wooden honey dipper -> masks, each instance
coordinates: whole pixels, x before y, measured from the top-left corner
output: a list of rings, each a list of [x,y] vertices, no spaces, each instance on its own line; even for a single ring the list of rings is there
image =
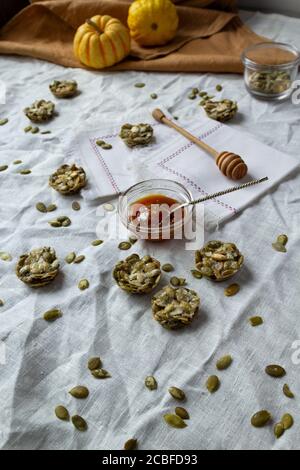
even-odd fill
[[[152,113],[153,118],[159,122],[163,123],[173,128],[178,132],[191,141],[210,154],[215,158],[216,164],[222,173],[229,178],[234,180],[238,180],[242,178],[246,175],[248,170],[247,166],[241,157],[231,152],[225,151],[220,153],[213,148],[196,137],[183,128],[179,126],[175,123],[166,117],[163,112],[159,109],[154,109]]]

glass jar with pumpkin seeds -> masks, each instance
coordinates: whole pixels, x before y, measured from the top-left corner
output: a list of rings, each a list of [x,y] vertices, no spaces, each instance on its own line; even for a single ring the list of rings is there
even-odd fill
[[[276,101],[288,98],[291,94],[293,90],[293,83],[297,77],[298,67],[300,60],[300,55],[298,50],[293,46],[283,43],[264,42],[247,48],[242,55],[242,59],[244,66],[244,79],[247,90],[254,96],[263,99],[272,100]]]

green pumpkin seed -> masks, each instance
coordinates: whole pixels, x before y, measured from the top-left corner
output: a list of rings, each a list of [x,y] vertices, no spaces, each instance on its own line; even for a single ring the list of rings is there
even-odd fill
[[[133,236],[129,237],[129,241],[131,244],[132,245],[133,245],[139,240],[135,237],[131,237]]]
[[[143,88],[145,85],[145,83],[139,82],[137,83],[136,83],[133,85],[137,88]]]
[[[175,410],[175,414],[184,420],[186,420],[190,418],[189,414],[185,408],[181,407],[176,407]]]
[[[119,249],[122,250],[127,250],[131,248],[131,243],[129,242],[121,242],[118,246]]]
[[[135,450],[137,447],[137,439],[130,439],[126,441],[124,445],[124,450]]]
[[[46,130],[41,132],[42,135],[51,134],[51,131],[50,130]]]
[[[0,301],[0,307],[4,306],[4,302],[1,298]]]
[[[281,421],[280,421],[283,426],[284,430],[286,430],[292,427],[294,423],[293,417],[288,413],[287,413],[282,416]]]
[[[203,277],[201,272],[195,269],[192,269],[191,271],[191,275],[192,274],[194,278],[199,279],[201,279]]]
[[[58,419],[67,421],[68,419],[69,421],[70,416],[68,411],[64,406],[60,405],[55,408],[55,415],[56,415]]]
[[[80,203],[77,201],[73,201],[72,204],[72,209],[75,211],[79,211],[81,208]]]
[[[262,427],[266,425],[269,421],[271,418],[271,414],[266,410],[261,410],[253,415],[251,419],[251,424],[255,427]]]
[[[0,259],[3,261],[10,261],[12,260],[12,256],[8,253],[4,252],[0,252]]]
[[[153,93],[150,95],[151,99],[157,99],[158,95],[155,93]]]
[[[222,357],[217,361],[216,366],[218,370],[224,370],[228,368],[231,365],[232,361],[232,357],[230,355],[226,355]]]
[[[49,321],[51,322],[56,320],[62,316],[62,312],[58,309],[52,309],[50,310],[45,312],[43,315],[44,320]]]
[[[225,288],[224,292],[225,296],[233,296],[237,294],[239,292],[240,288],[239,284],[235,283],[234,283]]]
[[[24,132],[27,133],[32,130],[32,126],[28,125],[30,126],[26,126],[24,129]]]
[[[71,252],[65,257],[65,261],[69,264],[70,264],[75,260],[76,256],[75,252]]]
[[[100,379],[110,378],[112,376],[109,373],[109,372],[104,369],[100,368],[90,371],[95,378]]]
[[[168,390],[171,396],[175,399],[181,401],[185,400],[186,397],[184,392],[180,389],[176,387],[170,387]]]
[[[286,373],[285,369],[279,365],[271,364],[273,365],[269,365],[265,368],[265,372],[269,375],[277,378],[282,377],[287,374]]]
[[[283,387],[283,391],[284,395],[288,397],[289,398],[294,398],[294,394],[290,389],[288,385],[289,384],[284,384]]]
[[[102,363],[100,357],[91,357],[88,361],[88,369],[91,371],[101,368]]]
[[[74,263],[78,264],[82,262],[83,260],[84,262],[85,257],[84,255],[80,255],[76,257],[74,261]]]
[[[22,160],[16,160],[12,162],[14,163],[12,164],[17,165],[22,163]]]
[[[36,205],[36,209],[40,212],[44,213],[47,212],[47,209],[44,203],[42,202],[38,202]]]
[[[288,236],[284,234],[282,234],[277,237],[277,242],[280,243],[280,244],[285,246],[287,244],[288,240]]]
[[[80,399],[84,399],[88,397],[89,393],[89,391],[87,387],[79,385],[80,386],[76,386],[69,391],[70,394],[75,398]]]
[[[174,287],[176,287],[180,285],[180,279],[175,276],[173,276],[170,280],[170,284]]]
[[[84,290],[88,288],[89,286],[89,281],[87,279],[84,279],[80,280],[78,284],[78,288],[81,290]]]
[[[164,417],[164,419],[169,426],[176,428],[185,428],[187,425],[180,416],[179,416],[175,414],[166,414],[162,417]]]
[[[58,228],[62,226],[62,223],[57,220],[53,220],[48,222],[50,226],[55,227],[53,228]]]
[[[203,97],[207,96],[207,92],[203,91],[201,91],[200,93],[199,91],[199,96],[203,98]]]
[[[263,320],[262,317],[258,316],[254,316],[249,318],[249,321],[253,327],[258,326],[262,324],[263,324]]]
[[[96,140],[96,145],[101,146],[105,144],[105,141],[103,140]]]
[[[196,94],[192,92],[190,94],[189,92],[188,99],[193,100],[196,98]]]
[[[19,174],[23,175],[27,175],[31,173],[31,170],[29,169],[24,169],[20,171]]]
[[[272,245],[273,249],[279,252],[283,252],[283,253],[287,252],[287,251],[284,245],[280,244],[282,243],[274,242],[276,243],[272,243]]]
[[[284,425],[283,427],[282,423],[276,423],[274,427],[274,435],[275,435],[277,439],[281,437],[283,435],[284,431]]]
[[[170,272],[174,270],[174,268],[172,264],[168,263],[164,264],[163,264],[161,268],[164,272]]]
[[[2,119],[0,121],[0,126],[2,126],[8,123],[8,119],[6,118]]]
[[[34,134],[38,133],[39,132],[39,128],[38,127],[34,127],[31,129],[31,133]]]
[[[103,149],[107,150],[112,149],[112,145],[107,143],[105,143],[102,145],[102,149]]]
[[[178,120],[180,118],[177,116],[173,116],[174,120]]]
[[[157,383],[156,379],[152,376],[147,376],[145,379],[145,385],[148,389],[152,391],[157,389]]]
[[[218,84],[217,86],[216,84],[216,91],[218,91],[218,92],[222,91],[223,88],[222,85]]]
[[[71,419],[74,426],[77,430],[81,431],[85,431],[87,428],[87,424],[85,420],[80,416],[78,415],[73,415]]]
[[[63,227],[67,227],[71,225],[71,220],[67,217],[66,216],[65,220],[62,221],[62,225]]]
[[[0,172],[4,171],[8,169],[8,165],[1,165],[0,168]]]
[[[98,239],[91,242],[92,247],[93,246],[98,246],[102,244],[103,242],[103,240]]]
[[[206,387],[209,392],[212,393],[216,392],[219,388],[220,386],[220,382],[219,378],[215,375],[209,376],[206,382]]]
[[[47,212],[51,212],[57,209],[57,207],[53,202],[51,205],[50,203],[47,207]]]

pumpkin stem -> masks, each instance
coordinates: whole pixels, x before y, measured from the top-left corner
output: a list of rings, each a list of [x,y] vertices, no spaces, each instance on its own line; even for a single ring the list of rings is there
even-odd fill
[[[86,23],[93,28],[101,35],[102,33],[101,29],[98,26],[95,22],[90,19],[88,19],[87,18]]]

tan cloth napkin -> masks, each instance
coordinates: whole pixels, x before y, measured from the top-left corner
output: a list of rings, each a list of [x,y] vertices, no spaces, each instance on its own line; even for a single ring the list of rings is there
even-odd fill
[[[195,72],[200,71],[225,72],[242,72],[240,54],[245,47],[263,40],[243,25],[235,10],[235,0],[192,0],[184,1],[176,1],[179,18],[179,27],[176,37],[167,46],[144,48],[133,42],[130,56],[114,68],[120,70],[138,70]],[[77,27],[84,22],[86,18],[98,14],[108,14],[118,18],[126,25],[130,0],[32,0],[30,5],[15,16],[0,32],[0,53],[26,55],[46,60],[69,67],[80,67],[81,65],[73,54],[72,42]]]

